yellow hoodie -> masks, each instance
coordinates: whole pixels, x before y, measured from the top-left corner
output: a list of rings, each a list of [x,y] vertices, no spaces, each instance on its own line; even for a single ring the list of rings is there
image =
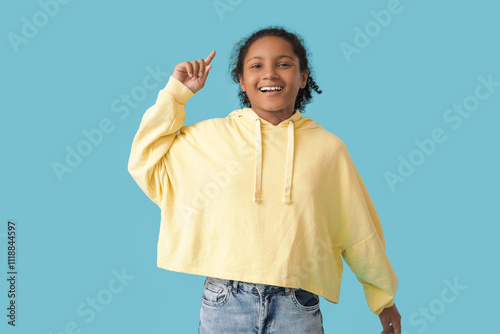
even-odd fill
[[[161,210],[157,265],[163,269],[205,276],[287,287],[301,288],[321,296],[332,303],[338,303],[343,266],[342,257],[363,285],[367,302],[373,313],[378,314],[386,307],[393,305],[398,279],[386,255],[382,226],[374,206],[343,141],[310,118],[304,117],[298,110],[289,118],[276,126],[260,117],[250,108],[235,110],[226,117],[208,119],[192,125],[185,125],[185,102],[195,94],[171,75],[165,88],[160,90],[155,104],[146,111],[133,141],[128,166],[130,174],[145,193]]]

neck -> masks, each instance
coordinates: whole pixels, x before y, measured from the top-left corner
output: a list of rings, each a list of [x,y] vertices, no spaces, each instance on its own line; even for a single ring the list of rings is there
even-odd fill
[[[295,114],[295,110],[287,111],[282,110],[280,111],[269,111],[257,109],[251,109],[261,118],[276,126],[285,120],[290,118],[291,116]]]

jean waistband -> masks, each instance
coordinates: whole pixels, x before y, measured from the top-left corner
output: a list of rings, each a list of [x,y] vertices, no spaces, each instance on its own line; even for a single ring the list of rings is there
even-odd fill
[[[208,276],[207,280],[211,282],[215,282],[226,285],[226,286],[231,287],[232,291],[236,293],[240,289],[250,291],[254,288],[262,294],[265,293],[269,293],[281,291],[285,291],[285,293],[289,293],[295,288],[283,287],[279,286],[248,282],[241,281],[235,280],[224,279]]]

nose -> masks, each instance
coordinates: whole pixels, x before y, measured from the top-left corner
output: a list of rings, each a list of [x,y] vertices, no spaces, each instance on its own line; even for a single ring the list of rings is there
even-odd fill
[[[275,79],[278,77],[278,73],[275,67],[273,66],[267,66],[265,71],[263,79]]]

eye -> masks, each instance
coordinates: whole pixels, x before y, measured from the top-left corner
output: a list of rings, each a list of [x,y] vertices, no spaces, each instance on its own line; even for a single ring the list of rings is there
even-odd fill
[[[277,66],[285,67],[289,67],[290,65],[286,63],[281,63]],[[255,64],[250,67],[251,68],[258,68],[255,66],[261,67],[261,65],[259,64]]]

